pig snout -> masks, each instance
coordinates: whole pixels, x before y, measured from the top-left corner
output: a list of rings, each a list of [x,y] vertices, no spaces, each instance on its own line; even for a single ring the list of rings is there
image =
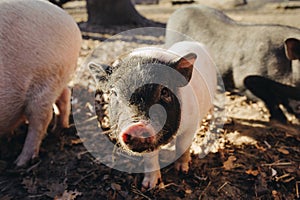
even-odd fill
[[[154,146],[156,139],[154,128],[151,125],[144,122],[138,122],[130,125],[121,132],[121,139],[124,143],[131,151],[140,153],[154,150]]]

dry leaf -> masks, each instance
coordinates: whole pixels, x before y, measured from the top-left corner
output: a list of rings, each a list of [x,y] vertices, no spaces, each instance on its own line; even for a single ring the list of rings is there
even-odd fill
[[[71,141],[72,145],[82,144],[86,139],[83,139],[79,138],[77,139],[72,139]]]
[[[227,162],[226,160],[223,164],[223,166],[225,170],[230,170],[234,168],[234,160],[235,162],[237,158],[234,156],[229,156]]]
[[[252,174],[250,175],[256,176],[260,173],[259,172],[258,170],[254,170],[250,169],[245,172],[248,174]]]
[[[121,185],[120,185],[116,183],[111,183],[111,188],[116,191],[120,191],[121,189]]]
[[[190,189],[188,189],[186,190],[185,191],[186,194],[191,194],[192,192],[192,190]]]
[[[59,195],[63,194],[66,186],[62,183],[61,183],[55,182],[57,183],[52,183],[47,186],[47,189],[50,190],[44,193],[49,197],[54,198],[56,198],[57,195]]]
[[[262,146],[260,146],[257,144],[255,144],[255,147],[259,150],[265,152],[266,150],[267,149]],[[269,149],[270,147],[271,149],[271,147],[267,145]],[[266,142],[265,143],[266,145]]]
[[[284,154],[287,155],[289,154],[289,151],[282,147],[278,148],[277,151],[279,151],[279,152]]]
[[[33,179],[34,178],[24,178],[22,182],[22,185],[23,183],[25,189],[26,189],[29,194],[36,194],[37,190],[36,180],[35,182]]]
[[[78,190],[72,191],[67,191],[65,190],[62,196],[57,196],[53,199],[56,200],[74,200],[78,197],[76,196],[81,196],[82,194],[83,193],[76,191]]]
[[[272,177],[276,176],[277,175],[277,171],[275,169],[271,168],[272,173]]]

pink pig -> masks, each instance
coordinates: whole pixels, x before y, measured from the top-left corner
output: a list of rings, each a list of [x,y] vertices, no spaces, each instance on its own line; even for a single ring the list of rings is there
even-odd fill
[[[81,44],[81,34],[79,29],[73,18],[60,8],[46,1],[36,0],[1,0],[0,5],[0,53],[0,132],[3,133],[12,131],[21,123],[28,119],[29,124],[28,131],[23,150],[15,162],[17,166],[25,165],[30,159],[38,156],[40,146],[53,114],[53,105],[55,102],[60,112],[59,124],[63,127],[68,127],[69,123],[68,119],[70,112],[70,91],[66,85],[71,79],[76,67]]]

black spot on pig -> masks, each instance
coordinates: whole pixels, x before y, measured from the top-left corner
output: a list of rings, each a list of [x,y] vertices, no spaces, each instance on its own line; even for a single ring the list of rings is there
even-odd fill
[[[270,119],[278,120],[283,123],[287,123],[287,119],[280,107],[280,105],[284,106],[289,113],[293,114],[300,119],[300,88],[287,85],[283,84],[261,76],[247,76],[244,81],[245,87],[251,91],[255,95],[264,101],[265,105],[266,105],[270,112]]]
[[[173,137],[179,127],[181,116],[180,104],[179,100],[173,92],[168,88],[158,84],[147,84],[136,90],[132,95],[130,101],[130,105],[135,105],[138,109],[138,116],[145,116],[147,120],[151,118],[152,123],[157,124],[163,127],[158,134],[159,138],[155,143],[150,143],[149,146],[146,143],[141,149],[153,151],[153,150],[158,147],[154,147],[158,145],[160,146],[168,143]],[[161,118],[160,114],[150,116],[149,112],[151,107],[157,104],[162,106],[166,112],[167,117],[165,123]],[[139,142],[134,146],[139,147]],[[134,147],[130,149],[135,150]],[[160,123],[164,122],[164,124]]]

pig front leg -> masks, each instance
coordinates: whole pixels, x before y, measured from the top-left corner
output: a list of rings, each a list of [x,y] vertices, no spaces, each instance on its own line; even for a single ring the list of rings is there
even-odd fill
[[[161,183],[161,175],[159,161],[158,155],[159,157],[159,152],[157,151],[154,152],[150,155],[144,156],[144,168],[145,172],[143,182],[142,180],[142,185],[143,189],[149,189],[154,188],[160,181]]]
[[[178,159],[177,159],[174,165],[175,169],[184,173],[188,173],[189,169],[189,164],[191,160],[190,149],[190,147],[192,143],[194,134],[193,135],[193,131],[188,131],[184,133],[177,136],[176,141],[176,156],[180,158]]]
[[[67,88],[64,88],[62,92],[56,101],[56,104],[58,108],[60,113],[59,116],[59,125],[64,128],[68,128],[69,126],[69,118],[71,107],[70,100],[71,102],[71,93],[70,89],[66,87]]]
[[[41,143],[47,130],[47,128],[51,120],[53,111],[52,110],[52,104],[46,105],[37,105],[34,100],[34,102],[29,106],[27,106],[25,114],[29,122],[28,132],[26,138],[21,154],[18,157],[15,162],[17,166],[24,166],[30,159],[38,157],[38,155]]]
[[[189,164],[191,160],[190,151],[190,146],[192,142],[192,139],[193,137],[189,135],[182,134],[182,135],[177,136],[176,141],[176,155],[181,155],[178,160],[177,159],[174,166],[177,171],[180,171],[184,173],[188,173],[189,168]]]
[[[177,159],[174,166],[177,171],[180,171],[184,173],[188,173],[189,169],[189,164],[191,160],[190,152],[190,148],[188,148],[180,157],[178,160]]]

